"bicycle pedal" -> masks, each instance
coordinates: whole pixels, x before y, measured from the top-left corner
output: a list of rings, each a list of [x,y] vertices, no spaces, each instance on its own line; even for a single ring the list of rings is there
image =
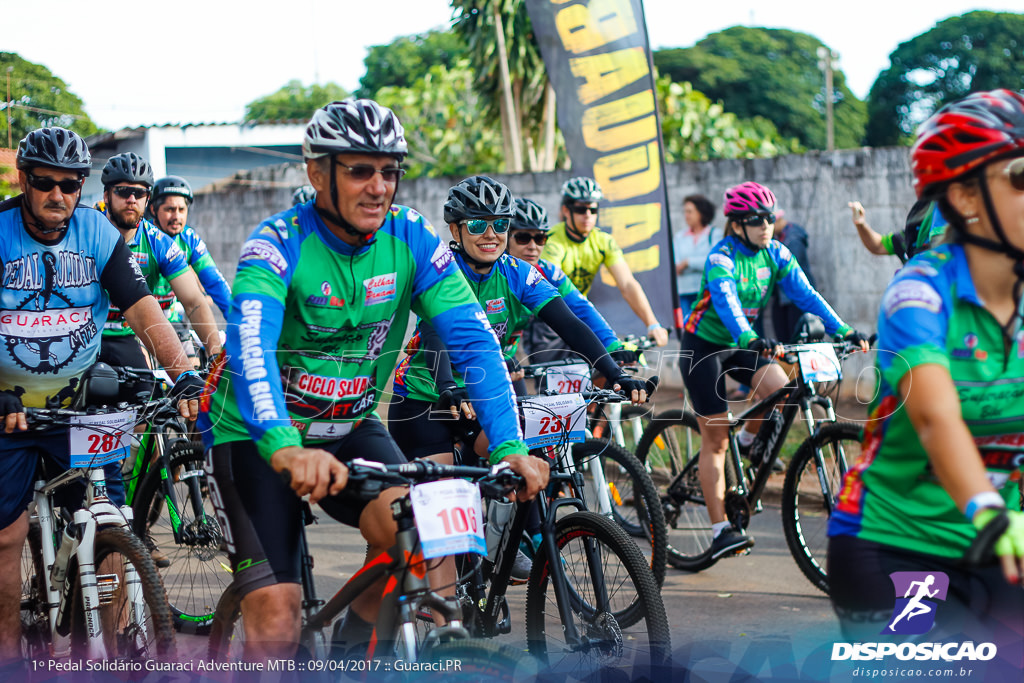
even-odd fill
[[[100,606],[111,605],[114,596],[120,587],[120,577],[116,574],[96,575],[97,588]]]

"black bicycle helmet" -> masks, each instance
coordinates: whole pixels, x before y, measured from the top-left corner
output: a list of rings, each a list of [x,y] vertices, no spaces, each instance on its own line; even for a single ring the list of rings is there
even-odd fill
[[[515,214],[514,198],[510,190],[503,184],[487,176],[473,176],[461,181],[449,189],[447,200],[444,205],[443,216],[446,223],[458,223],[468,219],[498,217],[514,218]]]
[[[352,153],[393,156],[403,160],[409,150],[404,135],[404,129],[393,111],[369,99],[350,99],[329,103],[316,111],[306,129],[303,144],[303,155],[307,160],[340,153]]]
[[[292,195],[292,205],[294,206],[306,203],[315,199],[316,193],[314,188],[309,185],[303,185],[295,190]]]
[[[598,202],[603,198],[603,194],[599,185],[594,179],[587,177],[575,177],[565,182],[562,188],[563,204],[572,204],[576,202]]]
[[[546,210],[534,201],[530,199],[516,197],[514,201],[515,205],[515,215],[512,221],[512,229],[525,229],[543,231],[547,231],[551,228],[548,223],[548,218]]]
[[[91,170],[92,160],[88,147],[80,136],[72,131],[58,127],[36,129],[30,132],[20,141],[16,157],[16,167],[20,170],[27,170],[40,166],[76,171],[82,178],[88,176]]]
[[[189,184],[184,178],[177,176],[167,176],[157,181],[153,187],[151,204],[157,207],[161,204],[162,198],[173,196],[180,196],[184,198],[187,205],[191,205],[194,199],[193,193]]]
[[[104,188],[120,183],[140,183],[152,188],[154,181],[154,175],[150,164],[140,156],[131,152],[127,152],[113,156],[109,159],[103,169],[101,178]]]

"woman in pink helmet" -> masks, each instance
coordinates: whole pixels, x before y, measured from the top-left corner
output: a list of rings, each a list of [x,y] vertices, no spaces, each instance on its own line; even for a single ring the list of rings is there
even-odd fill
[[[770,189],[752,181],[728,189],[724,194],[725,237],[712,248],[706,263],[696,303],[686,322],[682,344],[681,371],[697,417],[701,435],[699,475],[710,520],[712,559],[741,553],[754,545],[754,540],[741,529],[733,528],[725,515],[725,462],[728,432],[725,374],[755,388],[756,399],[764,398],[785,385],[788,377],[773,359],[778,351],[779,341],[758,336],[751,325],[768,303],[777,284],[798,307],[823,319],[827,333],[857,342],[867,351],[867,339],[844,323],[809,283],[796,260],[785,246],[773,239],[776,199]],[[750,446],[759,422],[749,421],[738,437],[742,450]]]

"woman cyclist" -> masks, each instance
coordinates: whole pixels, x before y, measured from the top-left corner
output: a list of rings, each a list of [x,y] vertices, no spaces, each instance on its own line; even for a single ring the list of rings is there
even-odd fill
[[[913,257],[887,287],[879,314],[878,363],[880,387],[870,413],[861,455],[846,477],[837,508],[830,519],[828,569],[833,605],[847,637],[900,632],[899,613],[894,611],[893,571],[948,576],[948,590],[935,612],[937,629],[927,635],[928,640],[960,634],[979,643],[992,637],[1014,642],[1018,668],[1024,624],[1024,591],[1019,587],[1024,549],[1024,519],[1020,512],[1018,481],[1024,430],[1024,335],[1021,329],[1024,280],[1024,98],[1013,91],[976,92],[939,110],[919,128],[911,156],[917,197],[936,200],[949,225],[946,243]],[[1009,522],[994,548],[1002,566],[966,566],[962,558],[981,528]]]
[[[713,533],[711,552],[714,559],[742,552],[753,546],[755,541],[741,529],[733,528],[725,516],[725,461],[729,429],[724,375],[752,387],[758,400],[785,386],[788,377],[772,358],[781,351],[777,340],[760,337],[750,326],[768,303],[777,284],[798,307],[823,319],[828,333],[841,336],[868,348],[865,337],[844,323],[810,284],[788,248],[773,239],[776,199],[770,189],[752,181],[728,189],[724,196],[725,237],[713,247],[707,259],[696,303],[685,325],[680,363],[685,385],[696,413],[701,436],[698,470]],[[756,433],[758,421],[750,420],[738,436],[741,448],[748,448]]]

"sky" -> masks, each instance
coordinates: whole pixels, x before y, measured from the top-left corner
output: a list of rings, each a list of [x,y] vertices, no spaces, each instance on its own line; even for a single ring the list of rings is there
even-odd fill
[[[108,129],[166,123],[227,122],[241,120],[247,103],[275,91],[294,78],[306,83],[333,81],[351,91],[358,87],[368,46],[389,43],[394,38],[448,25],[453,14],[447,0],[292,0],[288,2],[238,2],[234,0],[179,0],[173,3],[129,3],[122,0],[47,0],[44,11],[36,2],[5,3],[3,15],[5,29],[0,48],[46,66],[83,100],[87,114],[99,125]],[[889,67],[888,56],[898,45],[932,28],[939,20],[977,9],[1024,12],[1022,0],[973,3],[968,0],[860,0],[856,2],[809,0],[716,1],[646,0],[644,6],[652,48],[689,47],[709,34],[736,25],[785,28],[814,35],[840,54],[839,62],[852,92],[863,100],[880,71]]]

